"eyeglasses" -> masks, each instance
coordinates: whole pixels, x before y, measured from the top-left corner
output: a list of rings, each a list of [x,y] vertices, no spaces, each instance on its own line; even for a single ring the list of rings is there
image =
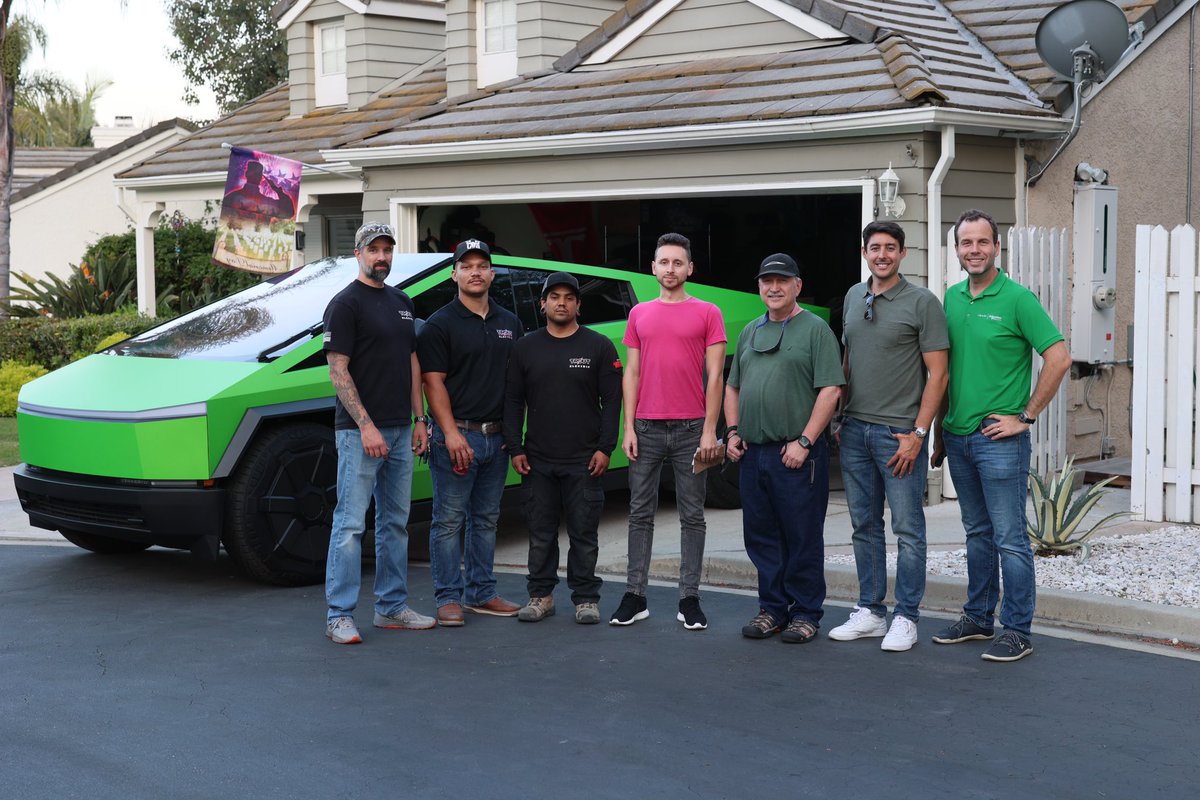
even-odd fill
[[[788,323],[792,317],[790,316],[781,323],[779,330],[779,335],[773,345],[766,349],[763,349],[758,346],[756,340],[758,332],[766,325],[769,320],[769,314],[764,314],[763,318],[756,324],[753,330],[750,345],[751,349],[756,352],[762,354],[770,354],[780,349],[785,330]]]
[[[873,307],[876,296],[874,293],[867,293],[865,300],[865,306],[864,319],[871,323],[874,319],[874,312]]]

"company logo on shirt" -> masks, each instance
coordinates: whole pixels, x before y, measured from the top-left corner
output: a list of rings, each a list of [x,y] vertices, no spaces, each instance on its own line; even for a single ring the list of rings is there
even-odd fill
[[[976,315],[977,318],[991,320],[989,321],[1001,322],[1004,320],[1002,315],[981,313]]]
[[[413,317],[412,313],[407,310],[401,309],[398,312],[401,318],[405,320],[412,321]]]
[[[613,367],[616,369],[622,369],[622,365],[621,361],[618,357],[617,359],[613,361]]]
[[[330,343],[332,340],[332,332],[327,331],[323,335],[323,343]]]
[[[513,330],[509,329],[497,329],[496,332],[498,339],[506,339],[510,340],[514,339],[514,334]]]
[[[590,368],[591,362],[591,358],[572,358],[568,359],[569,368],[576,368],[585,369]]]

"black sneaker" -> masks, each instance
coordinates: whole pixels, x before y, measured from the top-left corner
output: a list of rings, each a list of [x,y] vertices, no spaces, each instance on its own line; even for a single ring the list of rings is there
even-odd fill
[[[773,635],[779,631],[780,627],[773,617],[764,610],[761,610],[749,623],[742,628],[742,636],[755,639],[765,639]]]
[[[703,630],[707,628],[707,618],[701,609],[698,596],[686,596],[679,601],[679,611],[677,615],[677,620],[684,623],[684,627],[689,630]]]
[[[995,631],[991,628],[985,628],[976,624],[964,614],[953,624],[941,630],[932,637],[932,642],[940,644],[952,644],[972,640],[988,640],[993,638]]]
[[[999,662],[1009,662],[1019,660],[1033,653],[1032,645],[1027,637],[1015,631],[1006,631],[999,636],[981,656],[983,660]]]
[[[610,620],[610,625],[617,625],[626,626],[649,617],[645,597],[626,591],[618,608],[613,614]]]

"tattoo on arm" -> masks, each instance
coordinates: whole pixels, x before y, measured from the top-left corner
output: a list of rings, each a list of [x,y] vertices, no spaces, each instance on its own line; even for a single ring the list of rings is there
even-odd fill
[[[360,430],[373,423],[361,401],[355,385],[349,373],[348,368],[350,360],[347,355],[330,351],[327,355],[331,381],[335,389],[336,394],[341,403]]]

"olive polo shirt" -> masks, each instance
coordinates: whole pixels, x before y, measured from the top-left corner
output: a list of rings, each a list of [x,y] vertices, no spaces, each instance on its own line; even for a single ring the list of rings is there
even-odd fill
[[[750,322],[739,335],[734,359],[727,383],[739,391],[738,435],[749,444],[762,444],[794,440],[801,435],[811,416],[819,390],[827,386],[841,386],[844,382],[837,338],[823,320],[806,310],[783,323],[761,317]]]
[[[445,372],[445,382],[455,419],[482,422],[500,421],[503,415],[505,383],[509,358],[514,342],[524,334],[519,318],[491,299],[486,317],[482,317],[464,306],[457,296],[431,315],[417,336],[417,352],[422,372]]]
[[[962,436],[975,432],[988,414],[1017,414],[1023,410],[1031,394],[1032,368],[1032,350],[1041,353],[1064,338],[1032,292],[999,271],[993,283],[977,296],[971,297],[968,279],[947,289],[945,307],[950,341],[949,374],[949,410],[942,424],[945,430]]]
[[[898,283],[874,298],[872,320],[865,319],[866,299],[871,293],[870,280],[851,287],[845,298],[843,340],[848,348],[847,402],[844,408],[847,415],[868,423],[904,428],[914,428],[927,378],[923,353],[949,349],[945,312],[937,299],[928,289],[913,285],[901,275]]]

